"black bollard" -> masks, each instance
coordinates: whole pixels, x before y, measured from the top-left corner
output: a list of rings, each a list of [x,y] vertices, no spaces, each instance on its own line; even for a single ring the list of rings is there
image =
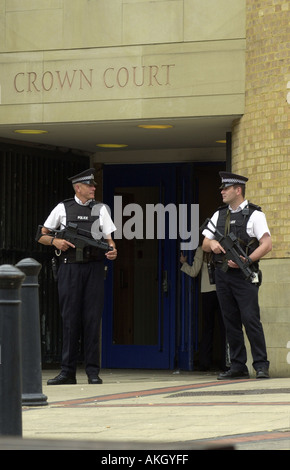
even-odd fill
[[[20,270],[11,265],[2,265],[0,268],[0,435],[7,436],[22,436],[22,418],[21,387],[22,383],[21,376],[21,295],[20,288],[25,276]]]
[[[22,406],[42,406],[47,405],[47,397],[42,392],[41,348],[40,333],[38,275],[41,269],[41,265],[35,260],[31,258],[26,258],[17,263],[16,267],[25,274],[25,279],[22,285],[21,294],[22,301],[21,316],[21,337],[22,359]]]

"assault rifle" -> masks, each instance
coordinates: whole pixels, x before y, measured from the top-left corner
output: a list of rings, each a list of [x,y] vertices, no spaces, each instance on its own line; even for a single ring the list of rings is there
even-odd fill
[[[256,272],[250,267],[251,261],[250,259],[241,247],[237,238],[231,231],[226,237],[218,230],[211,220],[212,219],[207,218],[200,228],[201,233],[205,228],[215,235],[215,238],[225,250],[225,257],[227,261],[230,260],[234,261],[240,268],[246,280],[250,279],[252,283],[253,282],[258,282],[258,277]],[[209,222],[213,227],[214,231],[208,226]],[[244,260],[240,258],[243,256]]]
[[[65,228],[61,230],[52,230],[51,232],[54,234],[55,238],[59,238],[64,239],[72,243],[76,248],[76,261],[79,262],[83,261],[83,249],[87,246],[92,246],[96,248],[99,248],[105,251],[112,251],[113,247],[108,244],[108,243],[101,240],[92,238],[91,232],[84,230],[78,229],[78,225],[74,223],[69,222]],[[41,228],[44,226],[39,226],[37,231],[36,240],[38,241],[41,236]]]

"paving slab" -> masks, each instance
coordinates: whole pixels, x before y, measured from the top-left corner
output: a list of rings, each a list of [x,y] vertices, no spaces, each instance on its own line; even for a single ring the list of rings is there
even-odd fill
[[[47,397],[46,406],[23,406],[22,415],[23,435],[21,439],[3,436],[0,440],[0,449],[19,448],[38,449],[121,450],[128,451],[143,450],[182,451],[222,449],[233,450],[290,450],[290,378],[256,379],[229,381],[217,381],[217,372],[212,371],[208,373],[177,371],[141,370],[105,370],[100,374],[103,380],[103,385],[89,385],[84,371],[78,371],[76,385],[47,386],[46,381],[59,373],[55,370],[42,370],[43,392]]]

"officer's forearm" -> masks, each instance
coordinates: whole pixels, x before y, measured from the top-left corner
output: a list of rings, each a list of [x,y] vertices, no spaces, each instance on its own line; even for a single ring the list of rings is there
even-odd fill
[[[115,243],[111,237],[104,236],[104,239],[105,237],[107,243],[115,249],[116,246]]]
[[[39,243],[45,245],[49,245],[53,244],[54,237],[51,235],[42,234],[38,240]]]
[[[211,252],[212,251],[211,248],[211,240],[207,238],[204,238],[202,245],[202,247],[203,251],[207,252]]]
[[[272,250],[272,243],[270,235],[266,233],[262,237],[259,241],[259,246],[251,253],[250,258],[253,262],[258,261],[264,256]]]

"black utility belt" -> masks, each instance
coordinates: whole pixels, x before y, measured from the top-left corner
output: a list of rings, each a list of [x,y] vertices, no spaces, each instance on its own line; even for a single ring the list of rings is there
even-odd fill
[[[66,251],[59,251],[59,250],[55,252],[57,260],[59,264],[85,264],[93,262],[103,261],[105,258],[104,251],[96,247],[90,247],[86,246],[83,250],[78,251],[73,249],[70,249]]]
[[[218,267],[217,268],[221,267],[224,263],[224,261],[213,261],[213,263],[214,267]]]
[[[60,258],[59,260],[59,264],[85,264],[93,262],[102,262],[102,260],[98,259],[94,259],[92,258],[88,259],[84,259],[81,261],[77,261],[72,259],[66,258]]]
[[[227,260],[223,261],[225,262],[219,261],[213,263],[215,268],[219,269],[225,266],[227,267],[227,270],[238,270],[235,268],[231,268],[233,267],[228,266]]]
[[[225,264],[227,264],[227,260],[225,258],[224,261],[219,260],[215,261],[213,261],[213,264],[215,268],[220,268]],[[257,262],[253,262],[251,265],[252,268],[254,269],[252,270],[258,272],[259,268],[259,263]],[[237,269],[235,268],[228,268],[231,269]]]

